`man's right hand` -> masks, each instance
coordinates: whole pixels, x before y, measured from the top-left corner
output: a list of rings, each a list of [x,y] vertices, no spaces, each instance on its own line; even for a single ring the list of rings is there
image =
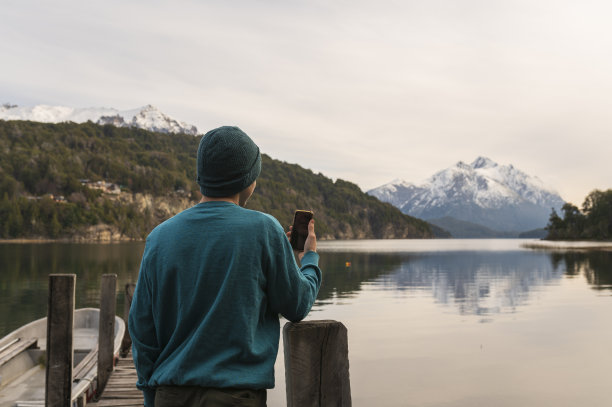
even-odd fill
[[[298,256],[300,262],[305,253],[309,251],[313,251],[316,252],[317,246],[315,230],[314,223],[314,219],[311,219],[308,225],[308,235],[305,241],[304,247],[304,251],[299,253]]]

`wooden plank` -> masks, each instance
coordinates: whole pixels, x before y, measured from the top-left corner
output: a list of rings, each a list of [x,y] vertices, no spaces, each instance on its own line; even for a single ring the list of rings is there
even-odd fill
[[[96,347],[85,356],[74,369],[73,374],[73,380],[81,380],[84,376],[91,368],[91,366],[97,362],[98,352],[98,348],[96,344]]]
[[[49,291],[47,325],[47,359],[46,370],[45,403],[46,407],[69,407],[71,402],[71,394],[73,366],[73,335],[75,286],[76,274],[50,274],[49,279]]]
[[[4,347],[0,353],[0,366],[4,365],[13,358],[19,354],[27,349],[32,348],[37,346],[38,338],[18,338],[8,346]]]
[[[12,341],[0,348],[0,357],[8,349],[12,347],[19,342],[21,338],[16,338],[12,340]]]
[[[323,321],[307,321],[296,323],[287,323],[283,329],[287,402],[287,407],[315,406],[320,407],[335,406],[348,407],[352,405],[350,389],[348,354],[348,343],[346,327],[339,322],[325,320]]]
[[[136,388],[137,377],[136,370],[129,349],[126,357],[122,357],[117,361],[117,366],[110,376],[105,389],[96,402],[87,404],[92,406],[109,407],[143,407],[144,403],[144,398],[142,392]]]
[[[113,388],[109,387],[104,393],[105,395],[114,393],[119,392],[131,392],[140,391],[136,388],[135,384],[127,385],[129,384],[124,384],[122,385],[118,385],[111,387]]]
[[[100,305],[99,332],[97,386],[98,392],[102,392],[113,369],[114,349],[114,340],[116,305],[116,288],[117,274],[103,274],[101,284]]]
[[[123,385],[119,386],[113,386],[111,392],[111,387],[110,386],[107,388],[103,394],[106,395],[115,393],[119,392],[129,394],[137,394],[141,393],[139,389],[136,388],[135,384],[128,386]]]

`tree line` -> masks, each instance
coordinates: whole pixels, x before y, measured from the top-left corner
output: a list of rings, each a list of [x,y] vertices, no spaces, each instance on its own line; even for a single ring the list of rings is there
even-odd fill
[[[561,216],[553,209],[546,228],[548,233],[546,239],[551,240],[612,240],[612,188],[605,191],[595,190],[590,193],[585,199],[581,209],[570,203],[566,203],[561,209]]]

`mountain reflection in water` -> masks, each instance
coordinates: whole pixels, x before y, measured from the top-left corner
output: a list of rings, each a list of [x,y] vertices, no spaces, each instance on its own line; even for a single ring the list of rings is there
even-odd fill
[[[315,309],[343,299],[355,298],[364,285],[377,289],[390,290],[408,294],[415,291],[429,291],[437,303],[454,306],[460,314],[486,315],[515,312],[521,305],[528,304],[530,295],[546,286],[559,284],[564,275],[569,278],[583,276],[595,290],[612,290],[612,252],[575,252],[553,253],[522,251],[457,251],[422,253],[391,253],[331,252],[322,254],[320,264],[324,272],[324,278]]]

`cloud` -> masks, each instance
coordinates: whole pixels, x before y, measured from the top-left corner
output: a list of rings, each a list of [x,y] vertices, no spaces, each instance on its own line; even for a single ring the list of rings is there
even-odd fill
[[[275,158],[298,163],[329,176],[350,179],[366,189],[399,177],[416,182],[460,160],[469,161],[479,155],[488,155],[503,163],[511,163],[553,184],[568,199],[579,202],[593,188],[609,188],[612,182],[605,152],[610,151],[608,110],[612,97],[611,28],[607,20],[612,6],[604,1],[514,1],[510,2],[433,0],[429,1],[263,1],[91,2],[4,1],[0,7],[0,53],[5,61],[0,68],[0,89],[6,101],[23,104],[46,103],[78,106],[109,106],[125,109],[151,103],[179,119],[196,124],[202,131],[220,124],[236,124],[256,136],[263,149]]]

